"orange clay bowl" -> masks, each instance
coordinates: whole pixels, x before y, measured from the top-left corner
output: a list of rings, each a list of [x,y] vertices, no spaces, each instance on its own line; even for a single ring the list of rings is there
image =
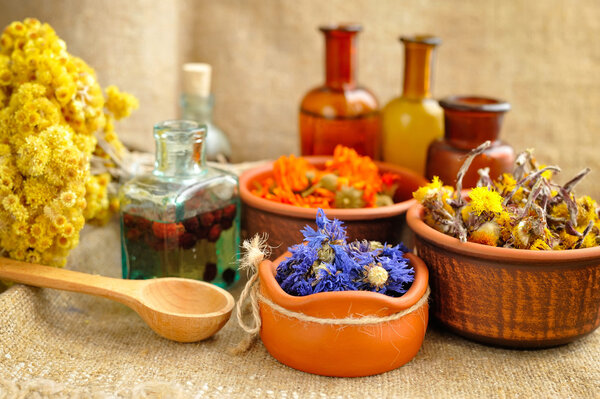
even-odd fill
[[[432,315],[444,325],[455,332],[468,338],[492,345],[517,348],[543,348],[568,343],[595,330],[600,325],[600,247],[561,251],[541,251],[501,248],[461,241],[437,231],[423,222],[424,208],[418,203],[407,212],[407,223],[414,233],[416,251],[429,267],[431,274]]]
[[[260,333],[262,341],[270,354],[282,363],[299,370],[320,375],[342,377],[354,377],[378,374],[397,368],[410,361],[418,352],[422,344],[428,322],[428,304],[426,303],[415,311],[391,322],[365,325],[344,325],[320,324],[282,315],[265,303],[259,302],[262,325]],[[321,318],[342,318],[364,316],[387,316],[407,309],[416,304],[424,295],[428,286],[428,271],[423,261],[411,254],[406,255],[415,270],[415,279],[408,291],[401,297],[395,298],[374,292],[358,291],[323,292],[302,297],[292,296],[283,291],[275,278],[277,265],[290,254],[286,253],[273,262],[263,261],[259,268],[260,288],[262,295],[287,310]]]
[[[240,178],[240,194],[244,208],[242,223],[246,236],[251,237],[258,233],[268,232],[268,242],[273,248],[272,255],[278,256],[285,252],[289,246],[304,240],[300,232],[307,224],[315,227],[316,208],[303,208],[287,204],[283,204],[261,198],[249,192],[255,182],[272,175],[273,162],[245,171]],[[405,224],[405,212],[416,202],[412,197],[412,192],[421,186],[428,184],[425,178],[407,169],[387,163],[376,162],[381,173],[386,172],[395,172],[401,177],[400,185],[396,192],[394,205],[376,208],[342,209],[325,209],[327,217],[342,220],[346,226],[349,240],[369,238],[381,242],[396,243],[402,241],[400,236],[402,228]],[[309,162],[321,169],[331,157],[305,157]]]

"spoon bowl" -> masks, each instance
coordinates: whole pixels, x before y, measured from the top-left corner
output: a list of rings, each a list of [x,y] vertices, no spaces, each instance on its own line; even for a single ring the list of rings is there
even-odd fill
[[[131,308],[147,323],[149,327],[162,337],[179,342],[197,342],[212,336],[224,326],[230,317],[235,301],[229,292],[209,283],[183,278],[161,278],[149,280],[124,280],[27,263],[0,257],[0,278],[34,286],[57,289],[94,295],[114,300]]]
[[[196,342],[212,336],[224,326],[230,317],[234,304],[234,299],[227,291],[209,283],[194,280],[179,278],[162,278],[143,281],[140,296],[140,306],[131,306],[156,333],[168,339],[180,342]]]

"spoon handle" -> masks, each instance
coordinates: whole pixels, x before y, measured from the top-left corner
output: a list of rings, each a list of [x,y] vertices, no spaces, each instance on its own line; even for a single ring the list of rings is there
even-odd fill
[[[125,304],[129,304],[135,301],[136,293],[141,288],[138,281],[118,279],[57,268],[28,263],[0,257],[0,279],[4,279],[33,286],[57,289],[94,295],[118,301]]]

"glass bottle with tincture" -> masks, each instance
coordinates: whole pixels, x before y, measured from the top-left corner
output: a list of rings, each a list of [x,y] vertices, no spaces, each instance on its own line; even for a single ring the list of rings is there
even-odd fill
[[[367,155],[375,159],[380,159],[380,118],[377,99],[369,90],[359,85],[356,80],[357,62],[357,48],[356,43],[357,35],[362,29],[360,25],[350,24],[346,25],[333,25],[319,27],[325,36],[325,84],[309,91],[303,98],[300,108],[299,123],[301,150],[302,155],[332,155],[335,147],[340,144],[353,148],[361,155]]]
[[[183,72],[183,91],[180,102],[182,110],[182,118],[186,120],[192,120],[207,126],[207,134],[205,142],[206,154],[207,160],[224,163],[231,161],[231,148],[230,143],[225,133],[213,123],[212,118],[214,103],[214,95],[210,92],[212,67],[208,64],[202,63],[187,63],[182,66]]]
[[[435,48],[442,42],[439,38],[427,35],[421,36],[408,36],[400,38],[405,50],[403,91],[401,96],[392,100],[382,109],[382,121],[383,160],[398,165],[408,168],[424,176],[427,149],[430,143],[443,135],[443,112],[431,92]]]
[[[504,101],[492,98],[473,96],[450,96],[439,101],[444,111],[444,120],[445,128],[444,137],[432,142],[428,150],[426,177],[430,179],[434,176],[438,176],[445,185],[455,185],[457,174],[466,157],[471,150],[488,140],[493,144],[481,154],[475,157],[463,180],[463,188],[475,187],[479,178],[478,169],[489,167],[489,174],[492,179],[497,179],[502,173],[511,172],[514,166],[515,153],[512,147],[499,139],[500,131],[505,113],[510,110],[510,104]]]
[[[240,212],[238,181],[235,175],[205,165],[204,142],[207,129],[193,121],[175,120],[158,123],[154,128],[154,136],[156,143],[156,159],[154,169],[151,173],[135,177],[120,188],[122,261],[123,277],[129,279],[146,279],[158,277],[182,277],[207,281],[222,287],[229,287],[238,279],[237,264],[239,260]]]

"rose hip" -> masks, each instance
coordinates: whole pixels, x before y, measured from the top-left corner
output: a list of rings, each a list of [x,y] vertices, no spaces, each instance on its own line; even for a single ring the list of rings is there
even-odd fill
[[[207,212],[200,215],[198,215],[198,220],[201,225],[205,227],[209,227],[213,225],[215,221],[215,218],[212,212]]]
[[[223,215],[223,210],[221,209],[217,209],[212,212],[212,215],[213,213],[215,219],[215,223],[219,223]]]
[[[164,223],[154,222],[152,225],[152,229],[154,234],[157,238],[164,239],[172,238],[176,239],[180,237],[185,231],[185,227],[180,223]]]
[[[216,263],[210,262],[206,263],[203,279],[205,281],[211,281],[216,277],[217,273],[217,267]]]
[[[192,249],[195,245],[197,240],[195,235],[190,233],[185,233],[179,237],[179,246],[185,250]]]
[[[196,217],[192,217],[185,220],[183,222],[185,229],[188,233],[196,234],[201,226],[200,227],[200,223]]]
[[[237,208],[236,205],[237,204],[228,204],[223,210],[223,217],[227,218],[232,219],[235,217]]]
[[[208,240],[211,242],[216,242],[219,238],[222,230],[220,225],[218,224],[214,224],[210,229],[208,233]]]

